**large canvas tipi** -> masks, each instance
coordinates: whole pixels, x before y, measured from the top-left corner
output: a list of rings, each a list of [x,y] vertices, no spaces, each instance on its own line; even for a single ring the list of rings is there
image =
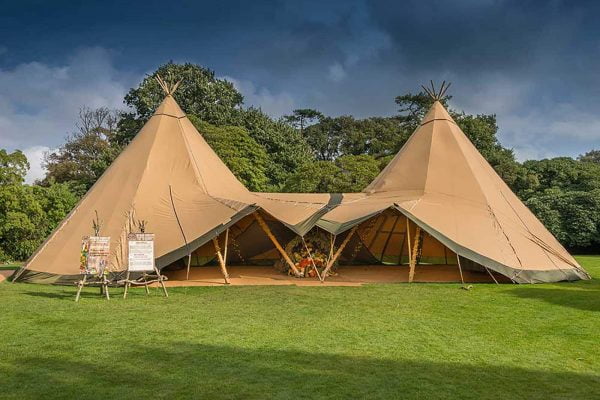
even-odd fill
[[[417,129],[395,157],[361,195],[354,194],[320,220],[319,225],[332,232],[340,233],[389,208],[394,208],[457,255],[519,283],[549,282],[565,280],[590,279],[577,262],[508,187],[465,135],[439,101],[435,101]]]
[[[246,198],[250,194],[213,151],[194,127],[169,93],[154,114],[132,141],[65,219],[16,275],[16,280],[35,282],[60,283],[76,280],[79,273],[79,255],[82,237],[91,234],[92,220],[97,213],[101,223],[100,235],[111,237],[111,249],[110,270],[119,273],[127,268],[127,236],[135,227],[135,220],[146,220],[151,231],[156,233],[155,251],[157,266],[162,267],[188,254],[191,248],[201,245],[241,218],[255,210],[256,206],[233,200]]]
[[[409,264],[412,274],[420,259],[461,268],[461,263],[517,283],[552,282],[566,280],[589,279],[587,274],[553,236],[514,194],[481,155],[441,104],[438,97],[419,126],[392,161],[363,192],[342,194],[251,193],[241,184],[205,141],[173,99],[173,88],[163,85],[167,95],[154,114],[130,144],[24,266],[15,275],[15,280],[31,282],[64,283],[76,280],[79,274],[79,253],[82,237],[91,233],[92,220],[97,213],[102,223],[100,235],[111,237],[110,271],[118,273],[127,269],[127,236],[134,228],[134,220],[146,220],[156,236],[155,248],[156,264],[160,269],[205,248],[212,242],[218,252],[219,236],[227,235],[232,227],[232,241],[244,242],[241,247],[284,259],[293,268],[289,256],[269,227],[277,225],[286,232],[278,238],[303,237],[312,230],[321,230],[331,235],[331,259],[347,262]],[[240,253],[238,258],[232,253],[231,258],[240,262],[249,261]],[[207,250],[210,257],[216,257],[212,248]],[[221,257],[220,262],[226,278],[226,269]],[[259,228],[253,229],[258,224],[267,236],[261,235]]]

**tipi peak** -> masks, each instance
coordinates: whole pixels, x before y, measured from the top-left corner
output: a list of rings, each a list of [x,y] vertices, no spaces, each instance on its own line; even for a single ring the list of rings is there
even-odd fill
[[[182,118],[186,116],[186,115],[177,103],[172,95],[167,94],[153,115],[164,115],[171,116],[177,118]]]

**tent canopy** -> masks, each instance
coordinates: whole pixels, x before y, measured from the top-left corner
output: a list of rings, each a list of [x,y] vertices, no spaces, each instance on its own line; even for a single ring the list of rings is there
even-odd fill
[[[589,279],[588,275],[540,222],[512,192],[467,138],[439,101],[435,102],[417,129],[390,163],[362,193],[336,194],[250,193],[212,150],[167,91],[167,96],[135,138],[15,276],[16,280],[36,282],[66,282],[76,279],[79,273],[79,254],[82,237],[91,234],[91,221],[97,211],[102,223],[100,235],[111,237],[111,271],[120,272],[127,268],[127,235],[134,229],[134,220],[147,220],[150,230],[156,233],[155,251],[157,265],[162,268],[198,248],[256,210],[262,210],[295,234],[303,236],[316,226],[337,236],[389,209],[396,210],[456,254],[506,276],[516,282],[546,282],[564,280]]]

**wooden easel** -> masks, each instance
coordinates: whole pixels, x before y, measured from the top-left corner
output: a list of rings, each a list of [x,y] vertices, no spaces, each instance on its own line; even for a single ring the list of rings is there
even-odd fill
[[[154,262],[154,234],[145,233],[146,221],[137,221],[138,226],[142,232],[138,233],[130,233],[128,236],[129,260],[126,280],[119,282],[124,284],[124,291],[123,298],[126,299],[128,291],[131,286],[144,286],[147,295],[149,292],[149,284],[158,282],[163,290],[165,297],[169,296],[164,282],[168,278],[161,274]],[[135,242],[138,245],[143,244],[143,250],[138,249],[137,252],[132,253],[132,246]],[[132,280],[131,275],[132,271],[141,273],[140,277]],[[135,257],[142,256],[140,265],[140,259]]]
[[[80,298],[81,292],[84,286],[100,286],[100,294],[105,296],[108,301],[110,298],[108,287],[110,282],[104,274],[101,277],[91,274],[84,273],[83,278],[76,283],[78,288],[76,295],[75,302],[78,302]],[[88,280],[88,275],[92,279]]]
[[[108,289],[110,282],[107,277],[106,273],[108,266],[108,261],[110,245],[110,237],[102,237],[98,236],[100,228],[100,222],[96,213],[96,220],[93,220],[94,236],[88,237],[87,236],[82,239],[82,261],[81,270],[82,278],[76,282],[77,290],[75,301],[79,301],[83,287],[88,286],[100,286],[100,294],[105,296],[107,300],[110,300],[109,290]]]
[[[127,275],[125,280],[123,281],[124,285],[124,290],[123,299],[127,298],[128,289],[132,286],[144,286],[145,288],[146,294],[149,294],[149,284],[158,282],[162,288],[165,296],[168,298],[168,293],[166,287],[164,283],[168,278],[160,273],[160,272],[155,265],[154,269],[155,275],[149,274],[145,271],[143,271],[141,276],[134,280],[130,280],[130,271],[127,271]]]

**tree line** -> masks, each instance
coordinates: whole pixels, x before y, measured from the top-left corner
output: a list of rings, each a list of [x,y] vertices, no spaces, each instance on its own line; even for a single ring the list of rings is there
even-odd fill
[[[173,76],[183,80],[174,97],[204,138],[238,178],[252,191],[317,192],[359,192],[374,179],[408,139],[433,102],[425,93],[405,94],[396,97],[397,116],[358,119],[350,115],[331,117],[313,109],[298,109],[276,121],[259,108],[243,106],[243,97],[229,81],[216,78],[214,71],[192,64],[176,64],[171,62],[159,67],[155,73],[165,77]],[[24,155],[18,151],[10,153],[0,149],[0,260],[21,260],[27,258],[100,176],[151,116],[165,95],[152,74],[125,95],[124,101],[129,111],[82,108],[74,130],[60,147],[45,156],[46,177],[32,185],[23,184],[29,165]],[[600,150],[593,150],[575,159],[568,157],[518,162],[512,150],[502,146],[497,137],[498,128],[495,115],[471,115],[448,109],[456,122],[502,178],[565,246],[573,251],[600,252]],[[449,96],[441,100],[447,107]]]

